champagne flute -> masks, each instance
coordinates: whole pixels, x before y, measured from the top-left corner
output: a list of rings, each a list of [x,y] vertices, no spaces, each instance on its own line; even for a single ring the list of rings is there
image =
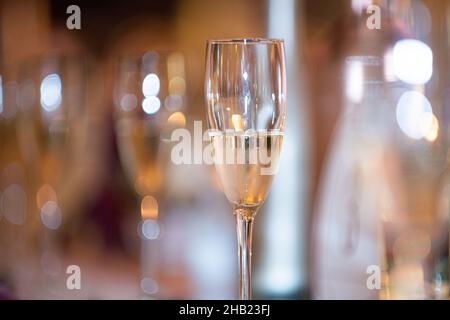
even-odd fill
[[[284,43],[281,39],[248,39],[211,40],[207,41],[205,89],[210,137],[214,152],[214,163],[226,197],[232,205],[237,221],[237,232],[240,278],[240,300],[251,300],[251,250],[253,221],[258,210],[266,199],[274,176],[277,170],[283,137],[286,103],[286,89]]]

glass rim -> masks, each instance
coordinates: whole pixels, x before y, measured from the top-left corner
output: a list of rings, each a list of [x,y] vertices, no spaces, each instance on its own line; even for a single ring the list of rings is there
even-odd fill
[[[242,44],[240,45],[262,44],[282,44],[284,43],[284,39],[276,38],[264,38],[256,37],[254,38],[251,37],[247,38],[233,38],[213,39],[209,39],[207,40],[207,44],[220,44],[237,45]]]

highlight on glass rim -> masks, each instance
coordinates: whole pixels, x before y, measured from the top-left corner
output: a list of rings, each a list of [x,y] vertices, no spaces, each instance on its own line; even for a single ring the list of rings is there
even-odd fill
[[[274,320],[290,307],[285,300],[448,300],[450,296],[449,278],[450,174],[450,2],[445,0],[150,0],[96,2],[85,0],[0,0],[0,300],[145,300],[142,306],[179,319],[193,317],[224,318],[259,316]]]

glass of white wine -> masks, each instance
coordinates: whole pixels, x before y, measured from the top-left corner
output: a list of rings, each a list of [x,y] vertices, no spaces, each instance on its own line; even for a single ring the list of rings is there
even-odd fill
[[[232,207],[237,220],[237,231],[240,277],[240,300],[251,300],[251,256],[252,228],[255,215],[267,197],[273,178],[278,169],[278,163],[282,144],[286,105],[286,80],[284,42],[278,39],[244,38],[240,39],[210,40],[207,42],[205,87],[208,125],[210,129],[210,137],[213,145],[215,166],[224,192]]]

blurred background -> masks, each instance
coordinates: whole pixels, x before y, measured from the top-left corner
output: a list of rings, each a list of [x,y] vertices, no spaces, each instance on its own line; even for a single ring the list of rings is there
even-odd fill
[[[203,0],[129,1],[0,0],[0,299],[236,299],[238,292],[237,248],[234,218],[212,167],[200,164],[178,165],[170,161],[172,131],[178,127],[194,132],[194,121],[202,121],[206,130],[203,83],[206,39],[219,38],[268,37],[285,39],[288,89],[286,128],[280,167],[266,202],[256,218],[253,256],[254,298],[285,299],[445,299],[449,297],[448,279],[450,190],[447,167],[450,112],[449,62],[450,2],[443,0]],[[67,289],[68,267],[74,265],[81,267],[81,289]],[[66,24],[72,13],[67,7],[77,4],[81,13],[81,29],[70,30]]]

